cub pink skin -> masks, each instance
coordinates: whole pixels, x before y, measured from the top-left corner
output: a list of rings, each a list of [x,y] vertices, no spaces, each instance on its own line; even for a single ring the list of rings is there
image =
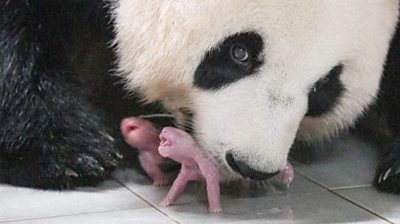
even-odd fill
[[[121,123],[121,132],[127,143],[139,150],[139,160],[146,173],[152,178],[154,186],[165,186],[169,184],[166,175],[160,170],[160,165],[171,162],[164,158],[170,158],[182,164],[182,168],[170,191],[160,204],[163,206],[168,206],[176,201],[177,197],[181,194],[189,181],[206,181],[209,200],[209,211],[215,213],[221,212],[220,201],[220,191],[219,184],[220,178],[218,170],[215,165],[209,159],[205,157],[200,148],[193,140],[190,135],[181,130],[174,128],[165,128],[159,136],[159,132],[150,121],[141,118],[132,117],[124,119]],[[282,182],[288,186],[292,182],[294,175],[293,168],[289,162],[286,167],[281,172],[282,177]]]
[[[158,152],[158,147],[160,142],[159,137],[159,130],[157,130],[151,122],[145,119],[133,117],[129,117],[122,120],[120,127],[123,136],[126,142],[130,145],[138,149],[139,153],[139,160],[143,168],[153,181],[153,185],[158,186],[168,186],[168,180],[166,176],[160,168],[160,164],[161,165],[169,162],[161,156]]]
[[[285,168],[281,171],[282,177],[282,182],[287,185],[288,188],[290,184],[293,181],[294,177],[294,170],[292,165],[288,162]]]
[[[160,155],[166,158],[169,158],[182,164],[180,172],[173,184],[169,192],[159,205],[164,206],[168,206],[175,202],[178,196],[182,193],[189,181],[204,181],[206,182],[209,205],[208,211],[211,213],[218,213],[222,212],[220,201],[220,175],[218,169],[214,163],[204,155],[201,149],[189,134],[179,129],[167,127],[162,130],[160,137],[160,145],[158,149]]]

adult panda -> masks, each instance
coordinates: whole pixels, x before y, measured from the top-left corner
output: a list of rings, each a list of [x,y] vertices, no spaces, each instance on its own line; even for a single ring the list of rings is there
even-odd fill
[[[112,4],[116,35],[115,40],[121,77],[126,80],[128,88],[141,92],[148,102],[161,100],[165,107],[175,115],[183,126],[189,126],[198,142],[218,165],[224,177],[233,179],[243,177],[259,180],[271,177],[285,166],[290,148],[296,138],[310,141],[333,136],[352,126],[377,99],[383,74],[385,78],[381,89],[385,98],[391,126],[394,136],[400,135],[400,79],[399,34],[395,34],[399,8],[399,0],[339,0],[331,1],[309,0],[254,1],[240,0],[215,1],[211,0],[176,0],[172,1],[158,0],[114,0]],[[390,152],[381,162],[376,175],[375,185],[381,190],[400,193],[400,144],[396,136]]]

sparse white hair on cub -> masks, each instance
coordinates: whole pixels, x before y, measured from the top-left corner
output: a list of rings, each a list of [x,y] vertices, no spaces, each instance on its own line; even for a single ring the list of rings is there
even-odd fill
[[[310,0],[282,0],[276,1],[254,0],[120,0],[115,2],[113,13],[115,21],[116,45],[120,72],[127,82],[127,87],[139,91],[150,101],[161,100],[170,111],[178,115],[181,108],[189,108],[193,113],[193,127],[195,135],[203,149],[218,163],[224,176],[228,178],[240,177],[228,165],[225,158],[227,152],[233,152],[237,159],[246,162],[248,166],[256,170],[268,173],[276,172],[285,166],[289,150],[296,136],[305,139],[319,138],[333,135],[351,125],[374,100],[377,94],[385,60],[391,37],[394,31],[398,16],[398,0],[334,0],[330,1]],[[263,63],[254,75],[246,77],[216,90],[209,90],[200,88],[194,84],[194,74],[207,53],[220,45],[228,37],[243,32],[255,32],[262,37],[264,44],[262,51]],[[330,71],[338,62],[344,66],[340,78],[344,91],[337,103],[329,112],[317,117],[305,117],[307,110],[308,94],[313,85]]]

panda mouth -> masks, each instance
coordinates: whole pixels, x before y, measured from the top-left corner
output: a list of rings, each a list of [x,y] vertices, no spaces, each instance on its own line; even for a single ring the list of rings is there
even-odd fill
[[[172,142],[168,140],[168,139],[163,136],[160,136],[160,146],[167,147],[168,147],[172,146]]]

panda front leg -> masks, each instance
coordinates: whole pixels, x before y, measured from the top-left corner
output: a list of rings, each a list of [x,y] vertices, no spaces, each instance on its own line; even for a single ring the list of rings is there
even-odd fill
[[[399,27],[393,39],[386,63],[384,77],[382,83],[382,96],[388,116],[388,123],[391,129],[394,139],[386,149],[378,167],[374,183],[378,190],[386,192],[400,194],[400,30]]]
[[[25,93],[17,92],[4,92],[3,106],[0,115],[0,182],[23,186],[48,189],[58,189],[73,188],[79,186],[95,185],[109,176],[110,172],[116,167],[120,156],[117,152],[114,141],[108,132],[103,120],[96,110],[91,108],[88,102],[77,94],[72,85],[60,80],[56,80],[46,75],[46,71],[41,71],[37,77],[39,81],[35,82],[29,79],[29,75],[21,71],[20,75],[4,79],[1,84],[8,84],[17,83],[19,88],[24,89]]]
[[[392,96],[389,96],[385,99],[388,100],[387,105],[389,125],[390,125],[394,139],[388,144],[384,150],[379,163],[375,177],[374,184],[377,188],[379,190],[384,192],[400,194],[400,102],[396,102],[396,98],[400,97],[400,90],[394,90],[391,88],[391,92]]]
[[[61,21],[68,21],[68,10],[77,10],[94,1],[78,1],[74,2],[54,1],[36,1],[14,0],[12,1],[0,1],[0,13],[3,17],[0,21],[0,182],[23,186],[50,189],[63,189],[96,184],[107,177],[117,164],[119,155],[116,151],[113,138],[108,134],[105,120],[101,118],[99,109],[93,109],[81,90],[63,78],[74,76],[70,67],[62,56],[63,51],[70,48],[69,41],[70,31],[66,32],[69,35],[61,35],[66,31],[57,26],[51,26]]]

